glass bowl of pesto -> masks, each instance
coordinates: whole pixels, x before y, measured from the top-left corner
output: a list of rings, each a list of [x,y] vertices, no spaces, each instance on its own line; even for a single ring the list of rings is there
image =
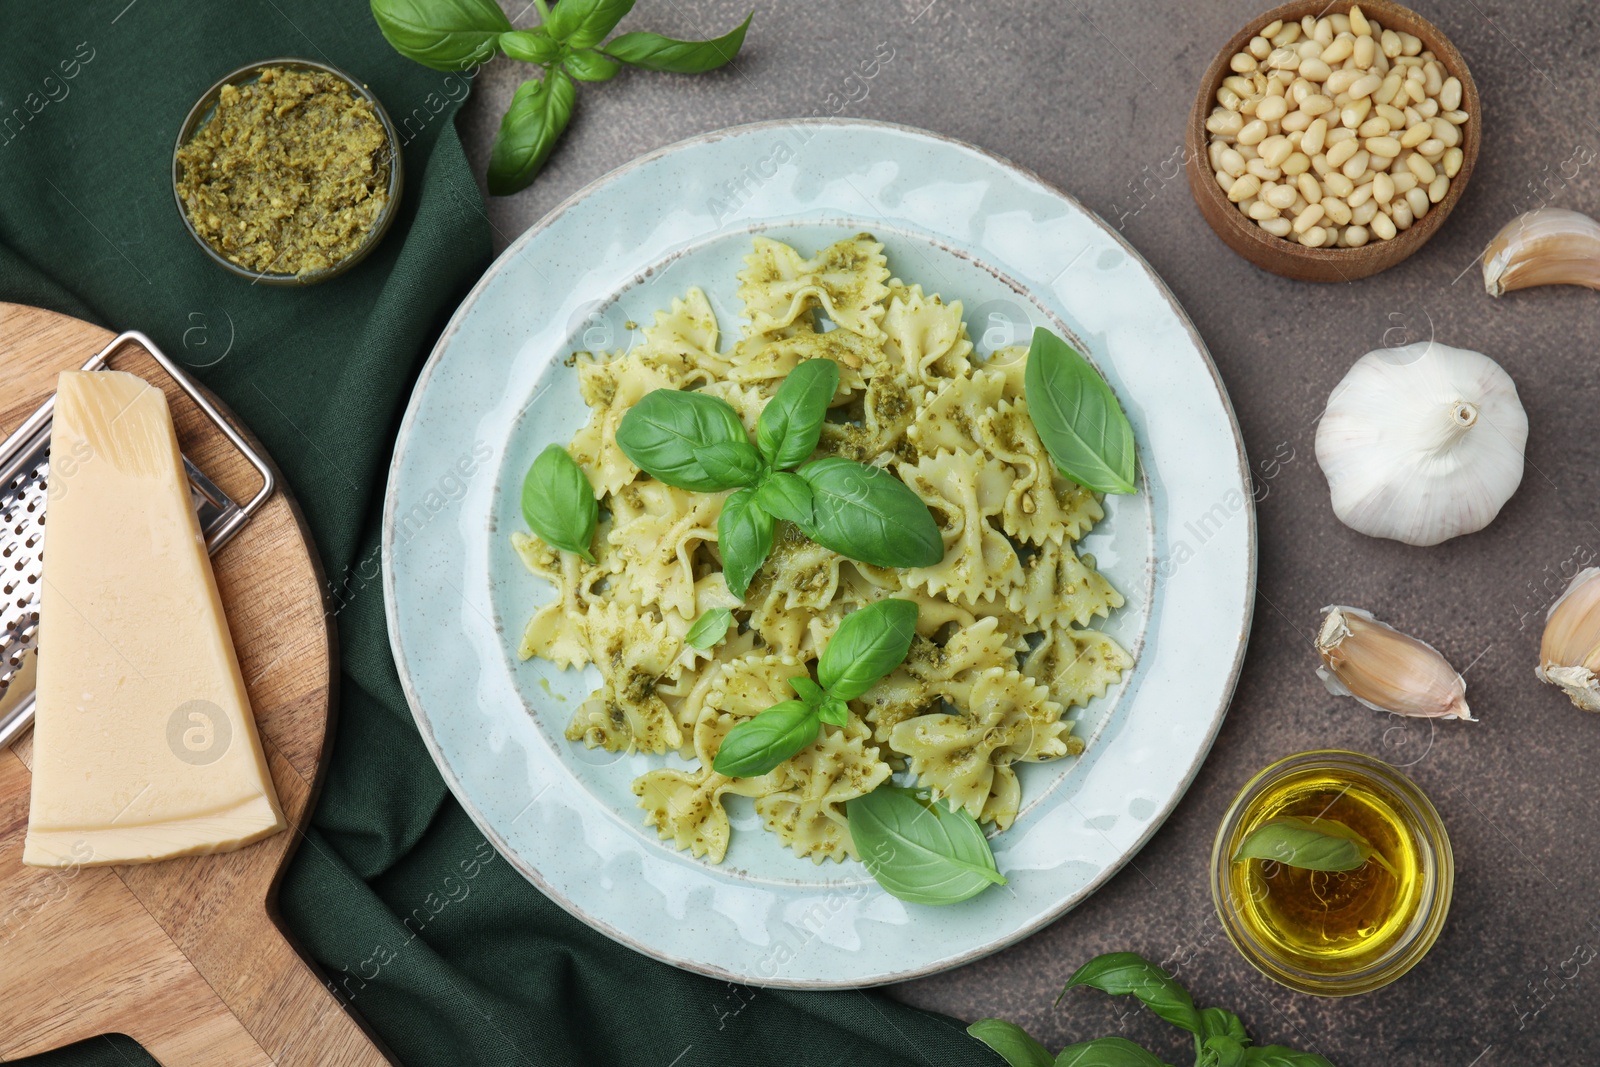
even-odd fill
[[[342,274],[365,258],[380,242],[393,221],[402,193],[403,171],[398,132],[376,96],[354,76],[328,64],[298,58],[274,58],[250,64],[224,75],[195,102],[181,127],[173,154],[172,182],[179,215],[196,244],[216,264],[238,276],[266,285],[299,286],[322,282]]]
[[[1243,788],[1224,817],[1214,844],[1210,874],[1214,903],[1229,938],[1249,963],[1285,987],[1313,995],[1342,996],[1371,991],[1393,982],[1419,962],[1436,941],[1444,925],[1453,892],[1454,864],[1449,839],[1438,811],[1413,782],[1393,766],[1361,753],[1325,749],[1291,756],[1266,767]],[[1336,849],[1358,841],[1361,857],[1334,863],[1326,852],[1318,858],[1319,836],[1323,848],[1329,835],[1346,840],[1332,843]],[[1236,858],[1248,838],[1255,843],[1246,855],[1275,855],[1287,859]],[[1286,826],[1293,833],[1309,827],[1317,832],[1308,839],[1280,833]],[[1276,833],[1270,849],[1260,845]]]

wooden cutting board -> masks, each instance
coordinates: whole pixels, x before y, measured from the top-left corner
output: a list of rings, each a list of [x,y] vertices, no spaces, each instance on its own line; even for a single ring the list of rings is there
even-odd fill
[[[304,832],[325,758],[335,660],[322,576],[307,532],[280,479],[278,491],[212,561],[273,779],[290,830],[231,853],[140,865],[48,870],[20,865],[29,802],[31,734],[0,755],[0,1060],[11,1060],[111,1032],[131,1035],[165,1067],[376,1066],[391,1062],[292,944],[275,910],[276,883]],[[0,302],[0,439],[11,432],[53,392],[57,371],[79,367],[115,335],[100,327],[39,309]],[[260,477],[144,350],[127,345],[111,363],[164,388],[184,451],[225,493],[242,502],[259,490]]]

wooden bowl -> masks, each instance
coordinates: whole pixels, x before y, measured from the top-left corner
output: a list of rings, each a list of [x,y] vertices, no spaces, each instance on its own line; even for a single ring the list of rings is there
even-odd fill
[[[1390,241],[1375,239],[1358,248],[1310,248],[1266,232],[1231,203],[1217,182],[1207,154],[1208,135],[1205,126],[1224,78],[1232,73],[1228,61],[1246,46],[1257,30],[1275,20],[1298,21],[1304,16],[1347,12],[1352,4],[1299,1],[1285,4],[1254,18],[1225,45],[1205,72],[1185,136],[1191,193],[1207,222],[1230,248],[1257,266],[1292,279],[1322,282],[1350,281],[1377,273],[1410,257],[1440,228],[1464,193],[1478,154],[1482,114],[1478,92],[1463,56],[1435,26],[1411,10],[1387,0],[1367,0],[1359,5],[1367,16],[1386,28],[1416,36],[1462,85],[1462,107],[1471,117],[1461,126],[1463,163],[1443,200]]]

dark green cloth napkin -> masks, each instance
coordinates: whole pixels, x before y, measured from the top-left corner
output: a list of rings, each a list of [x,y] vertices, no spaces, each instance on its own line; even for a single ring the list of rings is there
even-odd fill
[[[466,84],[399,58],[379,35],[364,3],[269,0],[176,4],[159,0],[94,0],[82,4],[8,4],[0,60],[0,299],[43,306],[117,328],[141,328],[227,401],[275,456],[308,519],[337,596],[342,672],[334,756],[313,824],[282,885],[281,908],[299,939],[403,1062],[414,1067],[468,1065],[920,1065],[995,1062],[954,1023],[869,992],[802,993],[734,987],[634,955],[573,919],[497,858],[448,792],[422,745],[399,687],[388,644],[377,567],[384,478],[402,408],[439,328],[489,261],[488,223],[453,123]],[[247,284],[208,263],[181,226],[169,185],[172,142],[189,106],[216,77],[247,63],[279,55],[331,61],[369,83],[407,133],[404,209],[380,250],[349,274],[321,286],[287,290]],[[130,1041],[101,1039],[38,1058],[33,1063],[127,1065],[153,1062]]]

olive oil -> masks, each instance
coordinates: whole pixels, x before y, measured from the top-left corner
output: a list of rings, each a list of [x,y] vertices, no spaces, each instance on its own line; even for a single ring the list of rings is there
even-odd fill
[[[1371,858],[1359,868],[1343,872],[1311,871],[1261,859],[1233,862],[1227,876],[1241,925],[1272,954],[1301,970],[1324,973],[1356,971],[1379,958],[1409,931],[1421,903],[1424,859],[1407,821],[1387,788],[1353,768],[1307,767],[1274,783],[1250,801],[1238,823],[1238,841],[1269,819],[1286,815],[1337,823],[1363,836],[1388,865]]]

